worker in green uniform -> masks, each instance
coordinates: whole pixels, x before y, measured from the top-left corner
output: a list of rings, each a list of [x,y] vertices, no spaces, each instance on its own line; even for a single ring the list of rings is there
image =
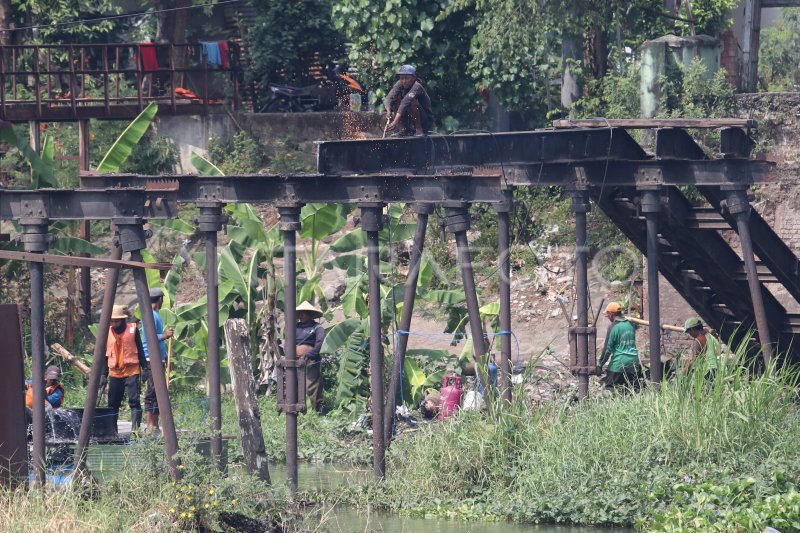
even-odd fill
[[[687,371],[693,368],[702,371],[707,377],[712,378],[719,366],[719,361],[721,354],[721,345],[718,339],[705,329],[698,317],[691,317],[685,321],[684,331],[692,337],[692,344],[690,352],[685,365]]]
[[[598,365],[598,376],[602,373],[604,365],[608,362],[608,369],[604,381],[606,388],[613,389],[622,386],[629,386],[635,390],[639,389],[641,370],[635,336],[635,326],[622,315],[622,306],[617,302],[610,302],[606,309],[606,315],[610,322],[601,359]]]

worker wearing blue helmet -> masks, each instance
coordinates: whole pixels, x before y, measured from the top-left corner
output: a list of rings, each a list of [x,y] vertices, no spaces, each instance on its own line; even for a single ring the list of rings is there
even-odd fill
[[[392,130],[394,136],[408,136],[428,134],[434,127],[434,118],[430,98],[416,76],[416,69],[410,65],[402,65],[398,71],[399,79],[392,88],[385,99],[385,105],[388,124],[388,128]],[[394,111],[394,118],[391,117]]]

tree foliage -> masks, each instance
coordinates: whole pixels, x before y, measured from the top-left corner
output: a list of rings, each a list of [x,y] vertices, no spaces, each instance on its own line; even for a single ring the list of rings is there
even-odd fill
[[[761,35],[759,70],[759,78],[762,85],[769,91],[796,91],[800,82],[800,56],[798,52],[800,48],[800,10],[791,8],[782,10],[781,17],[775,26],[762,30]]]
[[[583,58],[579,66],[588,81],[604,78],[610,67],[621,65],[631,54],[635,57],[643,41],[669,33],[687,34],[689,30],[687,23],[673,21],[664,16],[663,2],[659,0],[577,0],[454,0],[438,18],[438,24],[453,24],[452,17],[459,14],[466,15],[465,25],[474,29],[466,71],[480,86],[495,92],[506,106],[521,110],[537,110],[546,98],[556,99],[552,93],[560,90],[552,82],[558,79],[561,71],[561,42],[567,36],[576,36],[583,41]],[[694,0],[695,32],[713,35],[725,29],[729,23],[734,0]]]
[[[344,54],[344,41],[341,35],[332,25],[331,18],[332,0],[273,0],[253,3],[256,9],[255,27],[249,29],[247,42],[250,65],[247,75],[249,82],[254,83],[260,92],[266,91],[268,82],[305,83],[308,66],[318,60],[323,64],[337,59]]]
[[[471,9],[467,9],[443,20],[439,19],[448,2],[433,0],[388,0],[384,2],[374,2],[367,0],[338,0],[333,7],[334,25],[343,32],[352,46],[348,58],[358,69],[362,81],[373,90],[375,100],[382,100],[396,80],[396,72],[399,66],[408,63],[413,64],[432,101],[437,119],[452,128],[457,126],[449,117],[463,117],[476,108],[479,102],[474,79],[468,71],[470,43],[476,32],[467,22]]]
[[[92,20],[121,12],[117,2],[110,0],[12,0],[11,4],[14,9],[18,26],[27,26],[29,21],[38,27],[33,34],[34,40],[49,43],[71,43],[94,42],[106,39],[119,28],[120,20]],[[30,14],[30,20],[26,21],[26,13]]]

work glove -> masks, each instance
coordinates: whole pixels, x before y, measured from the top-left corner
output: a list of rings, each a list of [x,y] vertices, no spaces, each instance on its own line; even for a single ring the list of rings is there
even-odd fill
[[[597,365],[596,370],[596,375],[601,376],[603,372],[603,367],[599,365]]]

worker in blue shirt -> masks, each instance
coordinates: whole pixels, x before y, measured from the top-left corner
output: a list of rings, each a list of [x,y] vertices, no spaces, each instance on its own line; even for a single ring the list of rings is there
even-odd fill
[[[147,338],[143,330],[141,334],[147,367],[145,370],[147,385],[145,396],[146,435],[160,432],[159,423],[159,412],[152,375],[150,368],[150,353],[148,347]],[[154,288],[150,290],[150,295],[154,320],[159,341],[159,349],[162,365],[167,359],[167,347],[166,340],[173,336],[174,331],[171,327],[165,331],[159,312],[163,304],[163,291],[159,288]]]
[[[60,382],[61,374],[60,368],[54,365],[47,367],[45,374],[45,404],[46,408],[58,408],[62,405],[64,397],[64,388]],[[29,409],[33,409],[33,393],[32,380],[26,380],[26,405]]]

